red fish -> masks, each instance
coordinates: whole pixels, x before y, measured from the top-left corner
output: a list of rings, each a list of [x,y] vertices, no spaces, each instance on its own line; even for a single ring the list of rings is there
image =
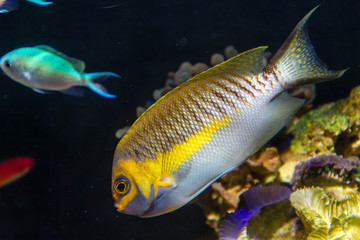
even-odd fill
[[[34,159],[29,157],[17,156],[19,157],[14,157],[0,162],[0,187],[12,182],[26,174],[32,167],[35,163]]]

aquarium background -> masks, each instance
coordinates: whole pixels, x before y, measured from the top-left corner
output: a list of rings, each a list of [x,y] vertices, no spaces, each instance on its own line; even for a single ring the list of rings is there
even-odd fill
[[[311,40],[320,58],[333,69],[351,68],[341,79],[317,85],[316,105],[346,97],[352,87],[359,85],[360,65],[360,1],[293,1],[289,0],[267,1],[263,0],[181,1],[160,0],[156,1],[99,1],[73,0],[69,1],[55,0],[53,5],[44,7],[20,0],[20,7],[17,11],[0,15],[0,56],[19,47],[47,44],[70,56],[84,60],[87,65],[85,72],[111,71],[122,75],[121,79],[109,79],[104,83],[110,92],[118,95],[117,99],[106,99],[86,89],[84,97],[74,97],[58,93],[42,95],[20,85],[4,75],[0,75],[0,160],[17,155],[31,156],[36,159],[36,164],[30,173],[17,181],[0,189],[0,239],[202,239],[211,228],[205,225],[201,209],[195,204],[189,204],[175,212],[154,218],[143,219],[118,213],[113,206],[110,185],[113,153],[118,142],[115,136],[116,130],[130,124],[136,119],[135,108],[150,99],[154,89],[163,87],[168,72],[177,70],[179,65],[184,61],[208,63],[212,54],[223,50],[226,46],[232,44],[241,52],[262,45],[267,45],[274,54],[299,20],[311,9],[321,3],[322,5],[310,19],[309,30]],[[111,8],[102,8],[117,3],[121,5]]]

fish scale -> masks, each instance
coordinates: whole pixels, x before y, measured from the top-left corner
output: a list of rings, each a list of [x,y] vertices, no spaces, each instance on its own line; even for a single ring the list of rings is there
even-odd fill
[[[327,66],[317,57],[307,36],[306,25],[307,20],[315,9],[313,9],[298,24],[285,42],[266,67],[263,66],[263,55],[267,47],[263,46],[242,53],[193,77],[161,98],[139,117],[120,141],[115,151],[113,164],[112,189],[115,206],[120,212],[145,217],[152,217],[176,210],[194,198],[219,177],[242,163],[268,141],[287,124],[295,113],[303,104],[304,100],[293,98],[282,92],[287,89],[302,84],[339,78],[347,70],[337,71],[327,70]],[[123,187],[118,188],[119,184],[128,184],[128,192],[122,192]]]
[[[225,68],[212,77],[207,73],[202,76],[201,74],[184,85],[165,96],[161,100],[142,115],[139,119],[145,116],[143,121],[137,121],[138,126],[132,125],[140,129],[134,131],[134,136],[130,131],[128,140],[123,142],[124,146],[121,150],[131,149],[126,147],[127,141],[131,141],[133,146],[139,145],[135,149],[141,154],[149,158],[154,158],[157,152],[165,152],[170,151],[173,145],[184,142],[186,138],[200,130],[204,125],[208,124],[210,119],[223,117],[225,115],[229,116],[239,111],[242,106],[248,105],[250,100],[245,100],[255,96],[255,92],[262,93],[261,88],[260,80],[254,81],[254,77],[242,76],[229,71]],[[147,139],[146,150],[142,146],[143,139]],[[260,82],[255,87],[253,82]],[[124,154],[131,156],[131,153]],[[158,133],[163,131],[163,135]],[[170,144],[164,144],[165,141]]]
[[[188,85],[181,89],[178,89],[178,94],[174,94],[168,97],[164,103],[154,106],[150,113],[145,116],[143,120],[138,122],[137,130],[133,134],[129,133],[129,138],[125,141],[123,150],[130,149],[126,147],[128,141],[141,153],[145,156],[150,157],[146,153],[141,143],[146,141],[147,149],[152,153],[150,158],[154,157],[153,153],[170,151],[173,145],[183,142],[191,135],[197,132],[213,118],[219,118],[225,115],[231,115],[235,112],[230,110],[225,111],[224,104],[228,106],[231,101],[232,106],[241,105],[241,99],[235,103],[235,99],[230,98],[232,95],[227,96],[225,86],[217,84],[215,88],[212,88],[199,82],[199,84]],[[203,87],[201,92],[191,91],[198,87],[200,88]],[[221,90],[216,93],[216,87]],[[181,105],[176,103],[181,101]],[[172,121],[176,118],[176,122]],[[163,144],[165,142],[170,144]]]

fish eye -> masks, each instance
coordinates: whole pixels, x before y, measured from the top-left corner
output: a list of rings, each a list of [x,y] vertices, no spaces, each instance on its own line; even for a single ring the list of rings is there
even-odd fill
[[[5,67],[7,68],[11,68],[13,64],[12,64],[11,60],[5,60]]]
[[[129,192],[130,188],[130,184],[128,180],[127,179],[123,177],[118,177],[120,178],[117,178],[114,184],[114,188],[117,193],[121,195],[125,195]]]

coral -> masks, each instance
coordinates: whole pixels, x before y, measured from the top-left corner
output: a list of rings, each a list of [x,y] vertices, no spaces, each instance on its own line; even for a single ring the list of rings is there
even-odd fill
[[[305,188],[297,191],[291,194],[290,200],[297,212],[304,226],[304,232],[308,239],[360,239],[358,234],[360,231],[360,194],[353,194],[346,199],[340,200],[328,197],[324,190],[318,187],[312,187],[310,188]]]
[[[291,151],[298,152],[304,154],[314,155],[322,153],[335,153],[335,142],[339,134],[348,128],[348,120],[347,116],[341,114],[337,114],[334,108],[335,104],[328,104],[316,109],[311,111],[305,115],[300,118],[296,125],[291,128],[290,132],[294,134],[294,138],[291,142]]]
[[[138,117],[142,116],[140,115],[146,111],[147,110],[143,107],[139,106],[136,108],[136,116]]]
[[[239,235],[243,239],[279,239],[280,235],[289,236],[289,233],[282,232],[285,229],[290,230],[287,225],[283,230],[283,226],[286,225],[287,220],[294,218],[294,214],[291,212],[288,199],[291,193],[290,187],[279,185],[265,186],[259,185],[249,189],[240,196],[239,206],[234,213],[231,213],[226,216],[221,225],[220,234],[220,239],[238,239]]]
[[[277,148],[273,147],[268,147],[270,148],[264,148],[263,151],[260,151],[253,156],[247,161],[253,172],[257,172],[263,174],[263,175],[268,174],[276,173],[281,164],[280,159]]]
[[[219,180],[214,183],[203,193],[198,197],[197,202],[202,208],[207,218],[207,224],[217,231],[219,230],[219,223],[222,218],[227,212],[231,212],[235,210],[238,203],[239,195],[252,186],[258,183],[264,183],[273,181],[277,174],[277,171],[281,163],[278,152],[276,148],[270,147],[272,148],[264,148],[252,157],[247,162],[236,168],[231,172],[222,176]]]
[[[115,137],[118,139],[121,139],[128,130],[130,127],[131,126],[126,126],[122,128],[117,130],[115,133]]]
[[[335,146],[337,152],[342,154],[345,156],[360,155],[360,85],[352,90],[349,97],[344,100],[340,100],[336,106],[336,110],[339,114],[343,114],[347,116],[349,120],[349,125],[347,131],[341,133]]]
[[[316,91],[315,84],[309,84],[305,85],[302,85],[288,90],[288,92],[290,96],[300,98],[305,100],[304,106],[302,108],[296,115],[299,116],[303,115],[304,113],[312,108],[312,104],[311,104],[314,100],[315,99]]]
[[[301,162],[296,166],[294,175],[291,183],[295,189],[296,188],[316,186],[320,187],[325,191],[327,195],[338,200],[345,199],[352,194],[357,194],[359,189],[360,163],[359,159],[356,156],[352,159],[347,159],[340,156],[332,155],[320,155],[303,162]]]
[[[238,51],[233,47],[235,46],[230,45],[228,46],[224,49],[224,52],[226,59],[229,59],[237,55],[238,55]]]
[[[223,55],[218,53],[216,53],[212,55],[210,60],[210,64],[213,66],[214,66],[221,63],[225,60]]]
[[[332,103],[327,104],[317,109],[311,111],[300,118],[289,130],[294,135],[294,139],[291,142],[291,150],[298,153],[313,155],[324,153],[334,153],[341,154],[345,156],[360,155],[360,85],[351,91],[350,95],[347,99]]]
[[[197,204],[203,208],[203,211],[207,219],[206,223],[210,226],[216,231],[219,232],[219,225],[220,221],[224,215],[228,212],[235,211],[238,203],[239,195],[250,187],[254,185],[260,181],[251,175],[251,174],[249,165],[245,163],[241,166],[236,168],[230,173],[224,175],[216,182],[211,185],[211,187],[204,191],[196,200]]]

